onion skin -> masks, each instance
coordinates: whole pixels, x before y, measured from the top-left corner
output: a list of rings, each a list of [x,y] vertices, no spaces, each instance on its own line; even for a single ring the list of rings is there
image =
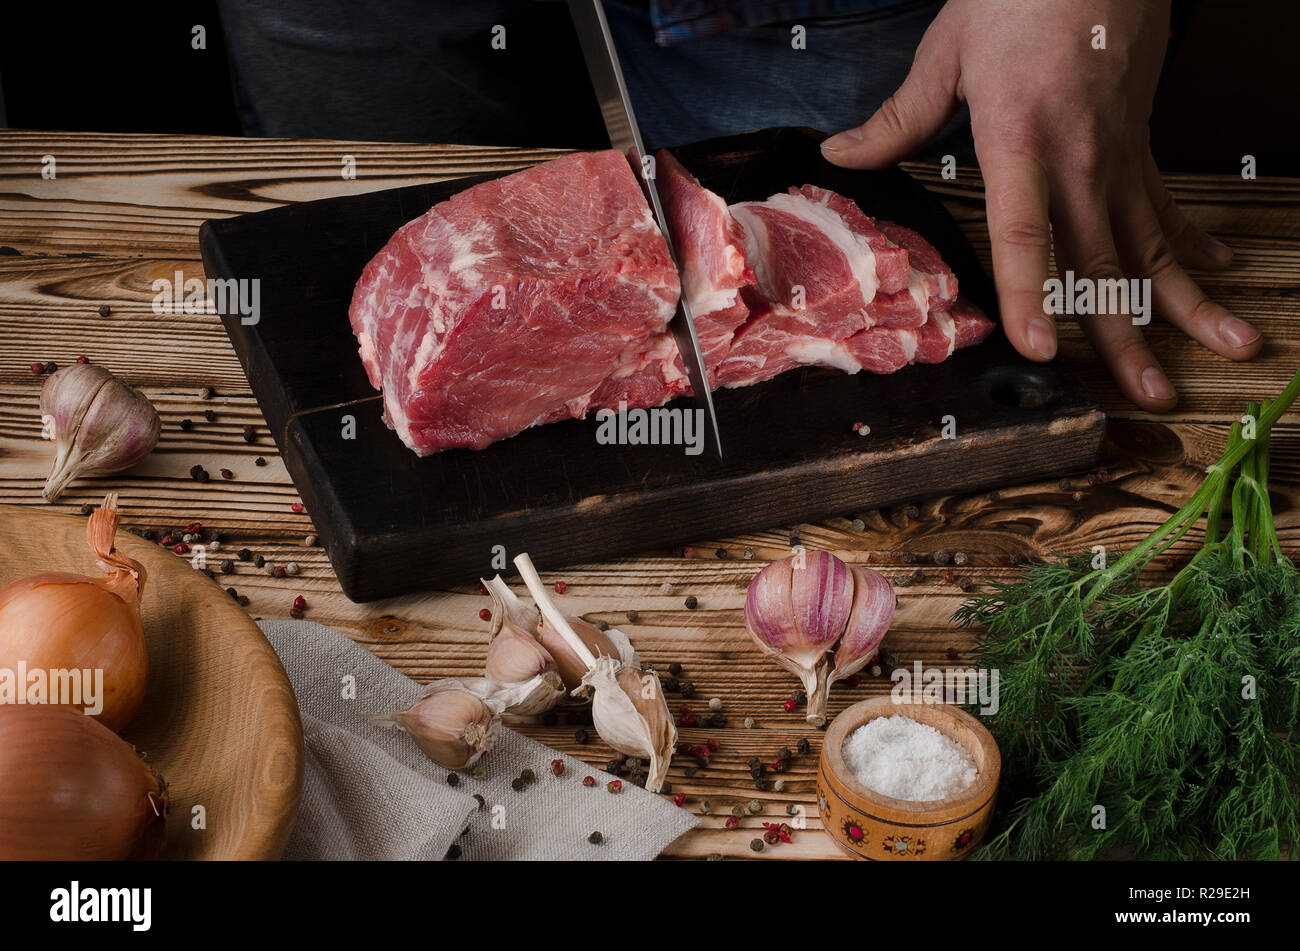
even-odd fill
[[[0,710],[0,860],[135,860],[156,858],[165,841],[167,795],[164,780],[142,761],[133,748],[91,717],[65,707],[38,705],[1,705]]]
[[[124,728],[136,714],[144,698],[148,677],[148,654],[139,605],[146,579],[145,568],[113,547],[119,520],[116,494],[108,494],[102,507],[93,512],[87,526],[87,544],[109,574],[95,578],[64,572],[51,572],[20,579],[0,590],[0,668],[16,672],[23,663],[28,671],[78,670],[103,671],[102,707],[96,718],[115,733]]]

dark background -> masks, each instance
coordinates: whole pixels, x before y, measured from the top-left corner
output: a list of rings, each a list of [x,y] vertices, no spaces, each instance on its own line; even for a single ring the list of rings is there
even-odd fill
[[[27,129],[239,135],[241,131],[216,4],[210,0],[198,0],[139,13],[114,3],[67,13],[52,4],[9,5],[0,31],[0,125]],[[1245,153],[1257,156],[1260,175],[1300,175],[1300,134],[1297,130],[1297,41],[1300,37],[1300,3],[1291,0],[1175,0],[1175,34],[1152,119],[1152,145],[1161,168],[1168,171],[1236,172]],[[543,58],[525,48],[496,59],[507,70],[495,78],[531,97],[527,118],[485,145],[600,147],[606,143],[576,45],[557,42]],[[207,50],[190,49],[190,29],[196,22],[207,26]]]

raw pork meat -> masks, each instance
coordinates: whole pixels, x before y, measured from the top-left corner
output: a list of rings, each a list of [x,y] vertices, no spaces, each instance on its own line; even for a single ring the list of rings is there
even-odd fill
[[[452,447],[480,448],[536,424],[585,415],[608,378],[623,368],[637,366],[662,339],[681,287],[666,245],[624,155],[612,150],[571,155],[467,189],[401,228],[366,267],[354,293],[349,316],[371,384],[383,390],[385,422],[420,456]]]

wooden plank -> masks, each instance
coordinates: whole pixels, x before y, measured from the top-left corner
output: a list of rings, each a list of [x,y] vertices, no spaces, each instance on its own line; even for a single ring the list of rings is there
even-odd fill
[[[487,602],[470,586],[359,606],[345,600],[321,550],[304,546],[311,515],[290,512],[296,493],[267,440],[251,448],[240,438],[241,424],[265,425],[215,317],[164,318],[151,313],[149,283],[177,267],[198,267],[197,224],[204,219],[286,203],[525,165],[558,152],[350,143],[0,132],[0,244],[22,254],[0,253],[0,502],[41,506],[38,491],[52,454],[35,418],[40,381],[27,367],[36,359],[70,360],[83,353],[142,386],[164,414],[160,450],[136,471],[119,478],[78,482],[53,510],[73,512],[111,486],[123,492],[127,525],[153,529],[196,519],[229,535],[227,554],[245,545],[276,563],[299,562],[301,575],[277,580],[242,562],[223,582],[248,595],[253,616],[285,617],[296,593],[309,599],[308,617],[339,628],[418,680],[476,672],[486,650],[486,630],[476,613]],[[1158,419],[1132,410],[1081,347],[1075,328],[1063,325],[1064,352],[1114,416],[1103,463],[1112,479],[1092,486],[1081,473],[1063,491],[1052,481],[922,501],[912,517],[903,506],[862,513],[863,532],[842,517],[799,526],[803,542],[880,568],[895,579],[919,568],[924,581],[901,589],[900,619],[885,643],[900,657],[948,664],[947,647],[968,660],[973,641],[947,620],[963,595],[928,558],[935,549],[969,552],[970,564],[952,574],[978,582],[1011,577],[1015,558],[1101,544],[1117,550],[1131,546],[1185,500],[1248,400],[1276,393],[1299,365],[1300,181],[1274,179],[1247,183],[1229,176],[1171,176],[1170,189],[1192,218],[1238,250],[1232,270],[1200,278],[1212,296],[1260,324],[1270,341],[1260,360],[1241,366],[1213,356],[1158,323],[1147,329],[1185,397],[1175,413]],[[744,585],[763,563],[788,551],[788,524],[779,529],[697,541],[686,559],[665,551],[564,569],[566,610],[620,625],[651,663],[682,662],[700,690],[697,699],[723,698],[731,724],[725,731],[683,731],[698,740],[716,732],[722,749],[695,781],[686,782],[679,763],[670,778],[694,810],[706,796],[715,806],[703,829],[677,841],[667,854],[686,858],[716,851],[745,858],[757,818],[735,833],[720,828],[732,803],[748,799],[745,762],[805,736],[801,720],[773,703],[795,687],[792,677],[760,658],[742,630]],[[1291,414],[1273,438],[1273,492],[1283,545],[1300,555],[1300,416]],[[907,166],[940,193],[987,267],[987,243],[978,176],[943,183],[933,167]],[[806,832],[759,858],[837,858],[841,855],[819,831],[813,807]],[[812,756],[796,761],[784,799],[768,794],[769,814],[791,800],[812,804]],[[598,766],[608,757],[599,744],[579,748],[568,726],[526,731]],[[47,152],[75,157],[80,175],[40,181],[39,158]],[[185,475],[196,460],[212,471],[229,465],[240,478],[197,485]],[[870,678],[855,690],[832,691],[832,711],[882,688]],[[338,176],[341,148],[358,158],[359,178],[351,183]],[[221,419],[210,427],[197,422],[209,404]],[[197,400],[204,384],[217,387],[211,404]],[[697,612],[681,606],[687,593],[702,599]],[[95,312],[101,302],[114,308],[105,325]],[[748,711],[762,729],[737,727]],[[191,433],[178,430],[187,415],[197,421]]]

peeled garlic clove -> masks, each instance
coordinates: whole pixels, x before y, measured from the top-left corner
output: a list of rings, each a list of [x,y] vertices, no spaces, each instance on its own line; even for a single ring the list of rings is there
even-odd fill
[[[490,697],[485,698],[457,680],[443,680],[431,685],[420,699],[407,708],[383,714],[368,714],[366,718],[380,726],[403,729],[431,760],[446,769],[461,769],[471,765],[494,745],[499,732],[501,704]]]
[[[897,600],[892,584],[882,575],[868,568],[857,566],[849,566],[854,582],[853,604],[847,627],[834,654],[833,669],[829,679],[831,684],[857,672],[875,655],[892,619]]]
[[[145,396],[123,383],[106,370],[94,364],[74,364],[51,375],[43,386],[40,403],[42,418],[53,428],[57,458],[42,493],[47,502],[56,500],[70,481],[76,477],[112,474],[126,469],[147,455],[157,443],[161,425],[157,412]]]
[[[583,684],[593,691],[592,717],[594,726],[602,739],[620,753],[649,760],[649,773],[645,789],[656,793],[662,788],[677,740],[677,732],[657,675],[635,667],[623,666],[614,657],[602,656],[584,678]]]

